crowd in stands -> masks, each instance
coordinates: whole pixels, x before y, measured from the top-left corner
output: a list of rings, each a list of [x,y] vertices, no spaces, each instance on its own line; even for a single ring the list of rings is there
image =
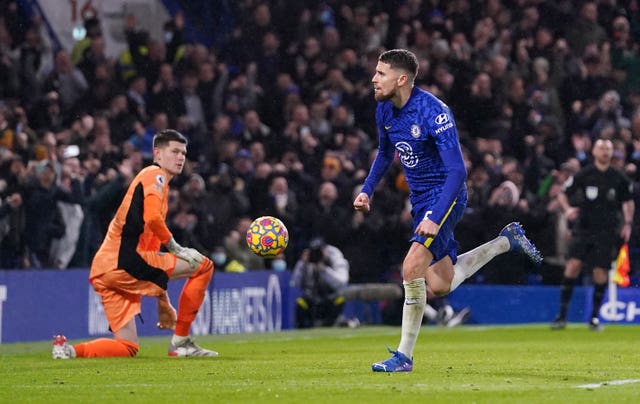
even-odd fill
[[[318,237],[341,249],[351,265],[351,282],[376,282],[388,278],[406,253],[412,225],[407,190],[398,161],[375,192],[371,214],[353,211],[352,204],[376,151],[375,104],[371,82],[378,56],[384,49],[407,48],[419,56],[420,70],[416,83],[445,101],[454,112],[468,171],[469,210],[456,232],[462,252],[494,236],[506,222],[521,221],[546,258],[543,267],[535,270],[519,256],[501,255],[476,276],[476,281],[500,283],[555,282],[560,278],[570,228],[555,199],[565,180],[590,161],[590,146],[598,136],[614,139],[614,164],[639,183],[640,147],[640,9],[636,0],[486,0],[416,0],[234,1],[235,24],[232,34],[215,46],[185,42],[182,31],[189,20],[180,12],[163,24],[164,38],[153,38],[129,15],[124,26],[128,49],[117,58],[107,57],[99,19],[85,20],[87,36],[72,49],[54,49],[40,16],[23,21],[15,1],[1,0],[0,21],[0,268],[87,268],[131,176],[150,162],[153,133],[173,127],[189,138],[188,162],[182,175],[174,180],[167,220],[177,241],[218,257],[218,270],[269,269],[271,262],[253,256],[242,244],[247,226],[254,217],[271,214],[284,220],[292,240],[284,256],[290,269],[311,240]],[[632,236],[632,265],[640,245],[640,237]]]

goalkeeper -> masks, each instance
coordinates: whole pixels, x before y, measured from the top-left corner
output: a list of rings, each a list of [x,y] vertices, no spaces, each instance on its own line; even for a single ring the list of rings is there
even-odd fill
[[[177,357],[200,356],[218,356],[216,352],[199,347],[189,335],[189,329],[202,303],[214,271],[213,262],[194,249],[183,247],[176,243],[165,223],[168,206],[169,181],[182,172],[186,159],[187,139],[177,131],[168,129],[158,132],[153,139],[153,164],[143,169],[132,181],[123,200],[110,224],[105,238],[92,263],[89,280],[102,302],[114,339],[103,338],[75,345],[69,345],[63,335],[54,336],[52,357],[63,359],[78,357],[134,357],[139,349],[135,317],[140,312],[141,296],[152,296],[157,298],[158,308],[158,328],[174,330],[167,355]],[[166,291],[168,280],[188,278],[181,293],[177,314],[170,302]],[[161,245],[165,246],[169,253],[160,252]]]

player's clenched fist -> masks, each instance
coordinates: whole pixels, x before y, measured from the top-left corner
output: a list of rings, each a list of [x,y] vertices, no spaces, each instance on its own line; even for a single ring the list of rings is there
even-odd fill
[[[358,211],[368,212],[370,211],[369,196],[365,193],[360,193],[356,198],[353,203],[354,209]]]

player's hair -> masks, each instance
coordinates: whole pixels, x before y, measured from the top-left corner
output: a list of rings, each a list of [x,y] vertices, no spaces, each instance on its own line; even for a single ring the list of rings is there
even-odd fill
[[[185,144],[185,146],[188,142],[186,138],[179,132],[175,130],[171,129],[160,130],[154,137],[153,140],[153,148],[160,147],[160,148],[169,145],[169,142],[174,141]]]
[[[392,68],[405,70],[409,75],[410,81],[414,80],[418,73],[418,61],[416,55],[410,51],[403,49],[392,49],[384,52],[378,57],[379,62],[389,64]]]

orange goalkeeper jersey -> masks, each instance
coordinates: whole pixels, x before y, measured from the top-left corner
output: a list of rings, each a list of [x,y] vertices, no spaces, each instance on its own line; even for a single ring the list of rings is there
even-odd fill
[[[109,226],[106,236],[94,258],[91,266],[90,279],[95,278],[107,272],[119,269],[124,270],[136,279],[150,281],[166,290],[169,275],[162,269],[151,265],[152,260],[145,260],[145,256],[152,254],[160,254],[160,245],[169,241],[171,234],[165,223],[168,207],[169,188],[167,174],[157,165],[153,164],[141,170],[131,183],[123,200]]]

